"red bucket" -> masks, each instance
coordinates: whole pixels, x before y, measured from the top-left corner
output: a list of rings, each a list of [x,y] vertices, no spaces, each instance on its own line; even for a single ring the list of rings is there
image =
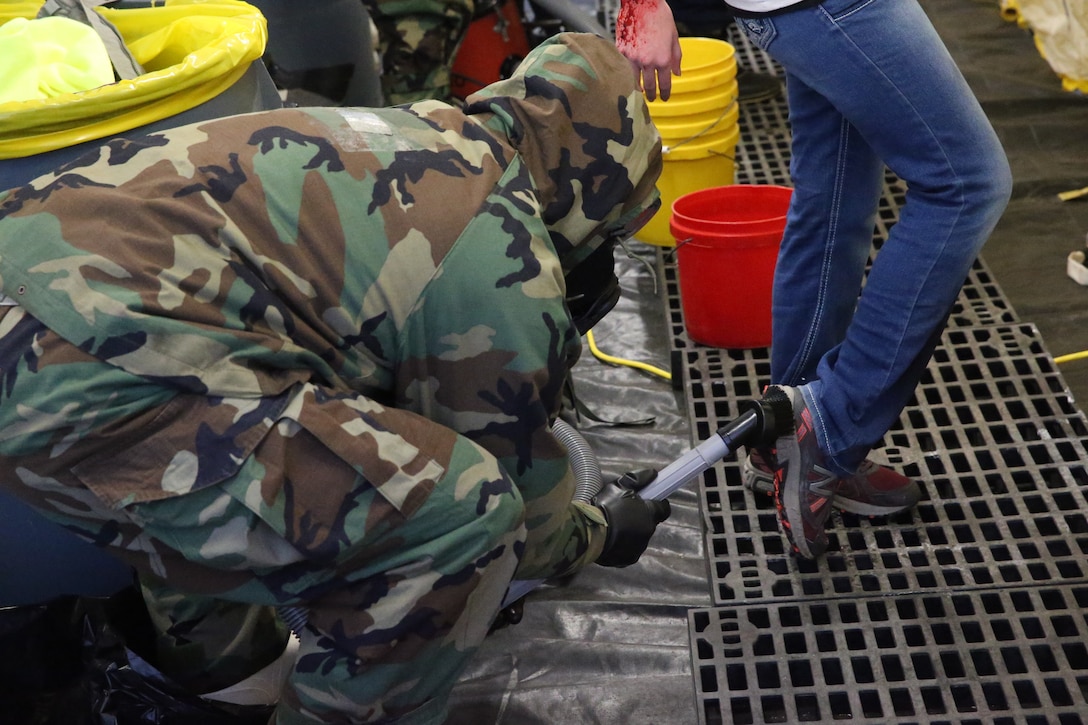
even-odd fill
[[[711,232],[725,233],[780,229],[784,224],[793,190],[786,186],[736,184],[705,189],[687,194],[677,199],[672,205],[672,217],[688,229],[701,229]]]
[[[766,347],[771,344],[771,296],[774,271],[792,189],[768,185],[733,185],[702,190],[682,196],[674,202],[670,230],[675,239],[681,302],[687,334],[693,342],[720,348],[739,349]]]

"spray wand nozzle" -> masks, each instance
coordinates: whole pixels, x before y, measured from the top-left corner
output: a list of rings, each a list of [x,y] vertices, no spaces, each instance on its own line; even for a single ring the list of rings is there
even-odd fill
[[[645,499],[662,500],[706,470],[735,451],[742,446],[753,447],[772,446],[777,438],[790,432],[793,422],[792,406],[787,395],[778,388],[770,388],[762,399],[743,403],[741,415],[721,428],[713,435],[659,471],[656,479],[638,494]]]
[[[777,438],[789,434],[793,428],[793,415],[792,406],[786,393],[776,387],[770,387],[761,400],[744,402],[740,416],[718,429],[716,433],[659,471],[654,480],[637,493],[644,499],[653,500],[664,499],[724,458],[733,453],[742,446],[751,447],[772,446]],[[541,584],[542,580],[517,580],[512,582],[502,607],[505,607],[524,596]]]

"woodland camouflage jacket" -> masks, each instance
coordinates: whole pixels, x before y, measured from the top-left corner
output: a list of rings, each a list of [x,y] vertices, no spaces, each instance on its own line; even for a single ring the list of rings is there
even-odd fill
[[[476,441],[496,456],[523,492],[530,534],[519,577],[536,577],[576,568],[599,554],[603,519],[595,508],[570,502],[575,482],[564,450],[548,429],[560,406],[562,384],[582,345],[565,306],[563,273],[656,198],[661,146],[628,65],[607,39],[566,33],[540,46],[512,77],[473,95],[464,109],[432,101],[385,109],[287,108],[205,122],[128,141],[115,140],[24,187],[0,194],[0,290],[70,343],[118,372],[116,380],[65,379],[37,405],[9,405],[0,397],[0,437],[32,454],[72,399],[96,400],[85,447],[52,446],[48,452],[111,506],[180,495],[230,476],[278,418],[305,419],[321,401],[295,394],[301,383],[313,383],[348,406],[375,403],[418,413]],[[326,446],[363,469],[363,446],[344,426],[310,425]],[[422,492],[405,489],[394,473],[374,485],[396,504],[406,506]],[[162,411],[175,397],[189,400],[184,410]],[[145,427],[152,408],[161,427]]]

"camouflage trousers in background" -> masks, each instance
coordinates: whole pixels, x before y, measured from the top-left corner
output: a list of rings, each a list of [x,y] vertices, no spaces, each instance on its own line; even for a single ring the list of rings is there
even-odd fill
[[[49,465],[54,459],[81,460],[80,448],[102,447],[105,433],[125,425],[126,418],[111,418],[110,411],[131,409],[117,401],[153,398],[148,382],[92,358],[55,335],[17,306],[0,309],[0,487],[90,540],[105,545],[134,566],[145,580],[150,608],[179,674],[204,673],[203,688],[226,684],[206,675],[249,674],[283,649],[283,626],[270,618],[271,606],[304,607],[308,612],[299,655],[272,721],[281,725],[309,723],[365,723],[440,724],[445,718],[448,695],[466,662],[485,637],[515,569],[524,541],[524,505],[516,488],[492,456],[453,431],[406,412],[404,430],[375,430],[369,441],[391,441],[386,462],[402,461],[406,443],[424,452],[435,484],[425,499],[399,510],[358,472],[289,418],[278,420],[231,477],[197,490],[148,500],[148,489],[163,485],[133,478],[129,450],[116,450],[116,478],[132,483],[132,495],[111,506],[94,494],[69,464]],[[392,476],[418,476],[419,456]],[[162,415],[152,409],[145,426],[151,438]]]
[[[378,29],[379,41],[378,51],[382,59],[382,88],[386,104],[393,105],[431,99],[450,101],[450,73],[456,53],[473,18],[475,0],[362,0]]]

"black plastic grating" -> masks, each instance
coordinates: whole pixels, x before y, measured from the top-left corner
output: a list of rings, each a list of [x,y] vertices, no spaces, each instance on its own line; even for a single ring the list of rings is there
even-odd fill
[[[974,263],[956,301],[948,321],[948,326],[968,327],[978,325],[987,325],[1018,322],[1019,320],[1011,305],[983,260],[979,258]]]
[[[920,481],[925,497],[916,510],[873,520],[837,512],[831,523],[829,552],[821,566],[789,555],[769,496],[755,496],[742,486],[738,461],[730,458],[707,471],[701,483],[713,593],[715,603],[813,596],[852,596],[877,591],[889,592],[1088,578],[1088,421],[1072,402],[1033,325],[948,330],[912,402],[872,457]],[[757,397],[770,371],[765,351],[722,351],[707,349],[688,352],[688,404],[694,440],[703,440],[737,416],[744,401]]]
[[[689,626],[693,636],[693,658],[700,722],[709,724],[828,722],[835,720],[878,721],[883,723],[1074,724],[1088,719],[1088,622],[1082,613],[1088,609],[1088,586],[1079,584],[983,591],[966,591],[838,601],[816,601],[725,609],[697,609],[689,612]]]
[[[790,185],[789,164],[791,136],[784,104],[775,100],[756,103],[745,103],[740,106],[738,120],[740,135],[736,150],[736,183],[755,184]]]
[[[1079,439],[1088,435],[1085,417],[1073,400],[1066,384],[1034,325],[1023,323],[1016,325],[997,325],[947,329],[908,406],[885,438],[885,448],[911,449],[924,458],[939,450],[954,451],[975,448],[995,450],[1002,446],[1058,439]]]
[[[931,474],[923,481],[924,498],[913,510],[892,516],[868,518],[835,511],[829,524],[829,551],[816,563],[790,554],[770,498],[742,488],[738,465],[721,464],[709,472],[705,492],[709,565],[715,603],[724,605],[817,598],[854,598],[864,595],[993,588],[1088,580],[1088,466],[1081,442],[1051,441],[1033,446],[1009,447],[991,456],[975,451],[938,456],[940,464],[955,472],[954,461],[972,472]]]
[[[1088,435],[1085,416],[1076,405],[1036,326],[1023,323],[1016,325],[997,325],[947,329],[901,418],[885,438],[885,450],[900,449],[898,462],[915,463],[938,449],[955,450],[974,447],[989,447],[1059,438],[1078,438]],[[687,350],[684,359],[689,369],[689,414],[696,429],[692,436],[699,442],[736,415],[736,403],[759,396],[770,375],[769,350],[729,350],[701,347]]]

